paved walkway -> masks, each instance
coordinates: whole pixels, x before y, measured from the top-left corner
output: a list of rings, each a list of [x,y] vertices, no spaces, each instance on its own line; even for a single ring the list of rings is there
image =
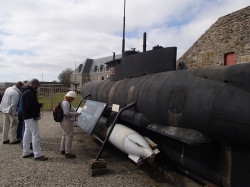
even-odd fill
[[[43,112],[43,116],[39,123],[41,138],[41,142],[42,152],[45,156],[49,157],[48,161],[36,161],[32,158],[22,158],[22,148],[20,144],[13,145],[7,144],[2,145],[2,134],[0,137],[0,186],[6,187],[21,186],[70,186],[75,187],[82,186],[97,187],[101,186],[106,187],[106,186],[115,187],[122,186],[126,187],[151,186],[189,186],[200,187],[185,177],[181,176],[174,178],[172,174],[163,175],[164,171],[157,169],[153,166],[148,164],[145,164],[139,168],[126,157],[118,157],[106,158],[107,166],[110,171],[108,174],[100,176],[91,177],[88,172],[89,162],[90,160],[95,158],[100,148],[100,144],[93,138],[86,133],[79,127],[74,127],[73,153],[77,155],[77,159],[67,159],[62,155],[60,153],[59,146],[62,132],[59,123],[54,122],[52,116],[52,112]],[[116,154],[118,150],[111,145],[108,145],[104,150],[103,154]],[[3,121],[3,116],[0,112],[0,134],[1,134]],[[191,182],[190,185],[183,185],[183,181]]]

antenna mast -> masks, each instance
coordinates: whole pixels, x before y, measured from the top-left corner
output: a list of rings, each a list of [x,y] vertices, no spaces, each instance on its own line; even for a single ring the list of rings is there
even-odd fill
[[[123,24],[123,34],[122,47],[122,53],[124,51],[125,45],[125,38],[124,40],[125,36],[125,12],[126,0],[124,0],[124,11]]]
[[[76,54],[75,57],[75,84],[77,82],[76,75]]]

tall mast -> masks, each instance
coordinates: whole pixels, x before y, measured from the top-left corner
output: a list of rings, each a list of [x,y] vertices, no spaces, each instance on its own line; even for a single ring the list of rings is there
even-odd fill
[[[123,24],[123,34],[122,47],[122,53],[124,51],[125,45],[125,12],[126,0],[124,0],[124,11]]]

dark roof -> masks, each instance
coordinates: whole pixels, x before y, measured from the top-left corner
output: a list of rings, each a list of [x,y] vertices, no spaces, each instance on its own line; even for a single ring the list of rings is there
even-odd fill
[[[93,59],[87,59],[83,68],[83,72],[81,73],[89,73],[90,72],[93,61]]]
[[[108,62],[113,61],[113,56],[106,56],[108,57],[104,57],[95,59],[91,59],[87,58],[84,62],[77,67],[76,66],[75,72],[72,73],[75,74],[86,74],[91,73],[91,69],[95,69],[99,68],[104,69],[104,67],[108,66],[107,63]],[[120,60],[122,56],[121,54],[117,54],[119,55],[115,55],[115,60]]]
[[[93,60],[93,63],[91,68],[92,70],[95,66],[100,67],[101,65],[105,65],[106,66],[105,64],[108,62],[109,62],[113,60],[113,56],[109,56],[105,57],[99,58]],[[116,55],[115,54],[115,59],[118,59],[122,57],[122,55],[120,54]]]

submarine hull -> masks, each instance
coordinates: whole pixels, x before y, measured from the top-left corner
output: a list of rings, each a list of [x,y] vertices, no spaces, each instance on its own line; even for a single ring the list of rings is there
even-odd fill
[[[250,172],[247,167],[250,163],[249,159],[250,155],[250,117],[249,113],[250,109],[250,63],[246,63],[227,67],[221,67],[187,70],[168,71],[146,75],[140,77],[121,80],[114,82],[107,80],[87,83],[83,84],[82,91],[82,95],[91,94],[91,100],[108,103],[108,105],[117,104],[123,107],[130,103],[135,102],[136,106],[130,112],[130,119],[124,115],[120,120],[125,123],[131,128],[148,137],[158,144],[160,151],[165,153],[166,159],[170,159],[176,163],[184,171],[190,172],[204,180],[208,180],[223,186],[250,186]],[[143,125],[131,117],[133,115],[142,116],[148,120]]]

